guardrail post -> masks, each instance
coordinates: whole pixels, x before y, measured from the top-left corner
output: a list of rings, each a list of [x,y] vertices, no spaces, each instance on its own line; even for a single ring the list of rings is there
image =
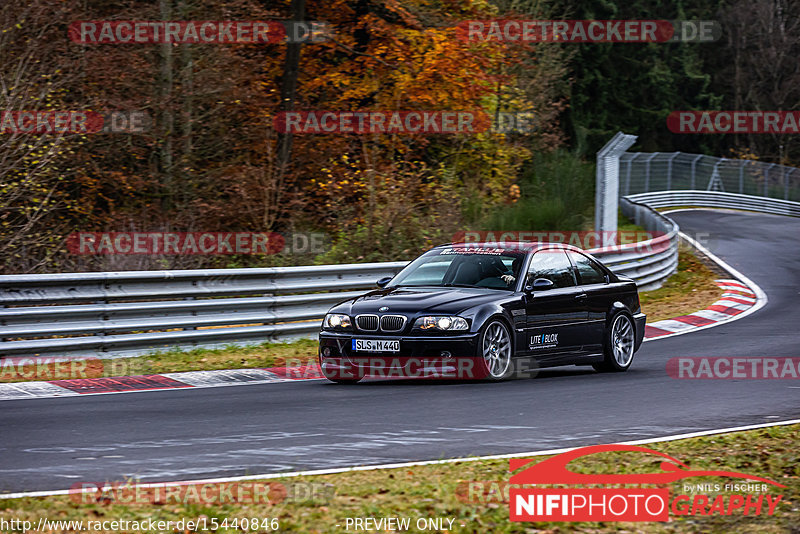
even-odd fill
[[[617,228],[619,185],[619,160],[622,153],[635,143],[637,136],[629,135],[619,132],[597,153],[596,180],[595,228],[602,235],[610,235],[605,232],[616,232]]]

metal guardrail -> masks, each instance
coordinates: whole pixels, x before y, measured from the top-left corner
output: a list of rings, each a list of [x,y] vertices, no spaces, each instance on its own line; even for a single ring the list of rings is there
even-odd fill
[[[617,274],[622,274],[636,280],[639,290],[645,291],[658,288],[672,274],[676,271],[678,263],[679,227],[675,222],[643,203],[629,198],[621,198],[620,209],[626,217],[657,236],[651,240],[607,249],[602,253],[590,251]]]
[[[683,206],[722,208],[761,212],[771,214],[794,216],[800,216],[800,202],[796,202],[764,197],[712,191],[682,190],[643,193],[630,195],[626,198],[657,208]]]
[[[407,262],[224,270],[141,271],[0,276],[0,356],[129,356],[172,348],[214,347],[286,340],[315,335],[324,314],[330,306],[374,288],[376,279],[396,274]],[[658,286],[675,268],[677,261],[677,227],[665,217],[636,202],[622,201],[623,211],[648,230],[663,234],[649,241],[589,251],[618,273],[635,278],[644,289]]]
[[[274,268],[161,271],[141,271],[0,276],[0,356],[64,355],[75,356],[134,355],[170,348],[211,347],[307,337],[317,333],[321,318],[331,305],[375,287],[376,279],[396,274],[407,262]]]

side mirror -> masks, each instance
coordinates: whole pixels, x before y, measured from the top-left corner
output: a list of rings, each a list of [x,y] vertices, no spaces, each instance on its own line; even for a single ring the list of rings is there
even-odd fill
[[[382,288],[386,286],[391,280],[394,277],[386,277],[379,279],[376,283],[378,287]]]
[[[528,285],[525,289],[529,291],[541,291],[551,289],[554,287],[554,283],[550,280],[545,278],[537,278],[533,281],[533,285]]]

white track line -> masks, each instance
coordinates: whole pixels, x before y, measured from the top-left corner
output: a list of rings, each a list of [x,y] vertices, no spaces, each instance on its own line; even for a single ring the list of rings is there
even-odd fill
[[[181,481],[137,484],[140,488],[159,487],[236,482],[248,480],[259,480],[335,474],[360,471],[368,471],[384,469],[395,469],[409,467],[512,458],[517,457],[532,457],[559,454],[575,450],[582,447],[569,447],[565,448],[497,455],[397,463],[326,469],[300,471],[279,473]],[[770,427],[800,424],[800,419],[789,420],[710,430],[614,443],[629,445],[642,445],[736,432],[746,431]],[[51,491],[41,491],[0,494],[0,500],[30,497],[41,497],[69,495],[79,493],[73,490],[53,490]],[[83,492],[94,492],[95,490],[88,489]]]

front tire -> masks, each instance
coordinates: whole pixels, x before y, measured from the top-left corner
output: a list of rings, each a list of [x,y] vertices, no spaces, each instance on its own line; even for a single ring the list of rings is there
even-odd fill
[[[492,320],[483,329],[478,347],[479,353],[478,364],[481,371],[481,377],[489,381],[500,381],[508,377],[511,368],[512,348],[511,336],[508,328],[504,322],[499,320]]]
[[[593,365],[594,369],[601,372],[625,372],[630,366],[633,360],[634,355],[635,335],[635,328],[632,320],[626,313],[620,313],[613,317],[609,327],[604,334],[604,362]]]

